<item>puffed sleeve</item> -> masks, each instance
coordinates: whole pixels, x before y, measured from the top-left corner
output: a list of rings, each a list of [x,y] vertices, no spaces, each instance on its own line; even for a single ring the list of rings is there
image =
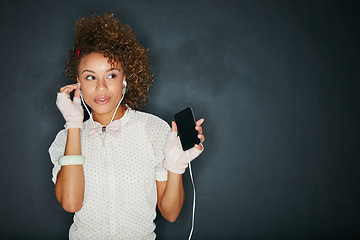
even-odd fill
[[[149,131],[149,136],[155,156],[156,156],[155,169],[155,177],[156,181],[167,181],[167,170],[164,165],[165,155],[165,147],[168,135],[170,131],[170,126],[163,120],[155,116],[151,116],[148,120],[148,124],[147,128]]]
[[[52,172],[52,180],[54,183],[55,184],[56,183],[57,175],[61,167],[58,163],[59,158],[63,156],[64,155],[66,140],[67,134],[65,129],[62,129],[57,135],[55,139],[52,143],[49,149],[49,152],[51,160],[54,165]]]

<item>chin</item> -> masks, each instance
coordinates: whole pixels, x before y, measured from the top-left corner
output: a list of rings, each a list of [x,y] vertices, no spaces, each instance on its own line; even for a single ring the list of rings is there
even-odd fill
[[[106,106],[94,106],[94,108],[92,108],[92,110],[94,113],[103,115],[104,114],[108,114],[112,113],[112,112],[116,107],[117,106],[113,107],[108,106],[104,105]]]

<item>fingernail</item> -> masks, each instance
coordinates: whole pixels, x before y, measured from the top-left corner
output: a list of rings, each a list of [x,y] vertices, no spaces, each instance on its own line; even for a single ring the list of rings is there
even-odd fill
[[[201,138],[201,134],[198,134],[198,138]]]

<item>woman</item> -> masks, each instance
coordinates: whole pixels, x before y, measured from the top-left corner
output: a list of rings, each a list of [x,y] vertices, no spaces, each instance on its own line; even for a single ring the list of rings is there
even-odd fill
[[[156,239],[155,229],[156,205],[163,217],[169,221],[175,221],[181,210],[184,199],[182,176],[189,160],[186,153],[182,151],[180,142],[176,134],[176,123],[172,123],[171,133],[167,123],[153,115],[137,111],[146,102],[148,90],[153,81],[153,77],[149,70],[148,52],[140,45],[129,27],[122,24],[111,13],[103,16],[93,15],[90,19],[82,18],[77,22],[74,45],[67,62],[66,74],[78,82],[62,87],[57,98],[57,105],[66,120],[65,128],[59,132],[49,150],[53,165],[53,178],[57,200],[67,212],[75,212],[74,221],[69,232],[69,239]],[[81,97],[92,110],[89,120],[83,122],[83,110],[81,104]],[[188,151],[191,160],[197,157],[203,149],[201,143]],[[202,143],[204,139],[201,125],[204,120],[200,119],[195,125]],[[69,94],[74,91],[74,99],[71,101]]]

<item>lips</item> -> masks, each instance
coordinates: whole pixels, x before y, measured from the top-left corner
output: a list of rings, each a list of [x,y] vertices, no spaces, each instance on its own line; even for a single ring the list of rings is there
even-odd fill
[[[94,98],[94,102],[97,104],[102,105],[106,104],[110,101],[111,97],[107,96],[103,95],[105,96],[98,96]]]

